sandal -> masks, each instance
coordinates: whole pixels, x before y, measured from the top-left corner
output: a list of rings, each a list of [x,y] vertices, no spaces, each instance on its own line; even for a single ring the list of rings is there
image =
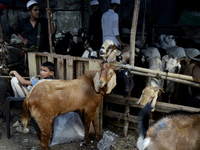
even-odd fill
[[[13,127],[17,127],[22,125],[21,124],[20,121],[16,120],[18,121],[14,123],[13,126]]]
[[[18,126],[16,129],[16,131],[23,133],[28,133],[29,131],[29,129],[27,128],[23,128],[22,126]]]

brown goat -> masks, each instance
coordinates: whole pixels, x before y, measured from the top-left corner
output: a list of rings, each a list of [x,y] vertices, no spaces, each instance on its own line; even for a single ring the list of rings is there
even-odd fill
[[[48,80],[50,81],[45,80],[35,85],[35,86],[25,99],[23,103],[23,111],[22,122],[24,127],[26,127],[29,119],[33,117],[38,124],[39,128],[38,136],[40,140],[39,144],[43,150],[49,150],[48,143],[51,135],[52,129],[52,124],[54,119],[56,115],[61,115],[61,114],[73,111],[84,111],[85,115],[85,135],[84,139],[86,142],[86,144],[90,144],[90,141],[88,137],[90,125],[91,120],[95,130],[95,136],[98,140],[99,138],[97,127],[96,112],[100,105],[103,95],[110,93],[113,88],[115,87],[116,83],[116,75],[112,67],[108,64],[103,64],[100,71],[86,71],[80,78],[72,80],[66,81],[68,80]]]
[[[149,121],[151,110],[152,108],[150,103],[148,103],[141,111],[138,125],[140,134],[137,143],[137,148],[140,150],[199,150],[200,148],[200,112],[189,112],[179,111],[173,112],[167,115],[161,119],[155,122],[153,125],[149,126]]]

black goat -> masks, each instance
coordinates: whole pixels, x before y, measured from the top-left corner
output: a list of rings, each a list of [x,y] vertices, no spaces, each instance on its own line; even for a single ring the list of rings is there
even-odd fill
[[[67,32],[62,40],[58,40],[57,45],[56,43],[55,50],[56,54],[61,54],[66,55],[67,53],[67,49],[69,48],[70,42],[72,38],[72,34],[69,32]]]
[[[115,71],[117,78],[117,84],[114,90],[115,95],[116,94],[123,95],[124,97],[124,98],[128,96],[128,95],[132,90],[134,86],[134,83],[133,76],[130,71],[125,69],[126,70],[115,70]]]

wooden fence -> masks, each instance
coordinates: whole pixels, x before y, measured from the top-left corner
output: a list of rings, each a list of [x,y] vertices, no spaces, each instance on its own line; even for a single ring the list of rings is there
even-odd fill
[[[85,70],[99,70],[100,66],[99,63],[101,63],[104,61],[97,59],[92,59],[77,57],[67,56],[55,54],[45,53],[38,53],[30,52],[32,53],[28,53],[29,71],[29,75],[30,77],[34,76],[39,75],[41,62],[42,63],[46,61],[49,61],[55,64],[55,78],[59,79],[70,80],[77,78],[83,74]],[[130,97],[126,97],[128,98],[124,99],[123,96],[113,94],[109,94],[109,95],[104,96],[97,114],[98,128],[99,132],[102,133],[102,127],[103,115],[122,119],[126,122],[130,122],[137,123],[138,119],[138,117],[130,114],[129,112],[122,113],[114,111],[103,109],[103,101],[124,106],[125,107],[127,106],[135,108],[139,108],[139,107],[136,103],[137,100],[138,102],[138,98]],[[200,108],[189,107],[185,106],[172,104],[163,102],[157,102],[155,108],[155,112],[167,113],[173,110],[182,110],[195,112],[200,111]],[[91,128],[89,132],[93,132]],[[140,68],[138,67],[131,67],[134,68]],[[140,72],[140,69],[136,71]],[[153,70],[145,69],[151,71]],[[82,118],[83,120],[83,115]]]

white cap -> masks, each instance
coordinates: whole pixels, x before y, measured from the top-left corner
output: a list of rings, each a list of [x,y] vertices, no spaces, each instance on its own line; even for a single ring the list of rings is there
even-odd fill
[[[29,5],[30,6],[34,4],[38,4],[38,2],[34,0],[29,0],[31,1],[28,1],[26,5],[27,9],[29,9]]]
[[[91,7],[93,5],[99,5],[99,2],[96,0],[92,0],[90,3]]]
[[[120,0],[111,0],[111,3],[115,3],[120,4]]]

